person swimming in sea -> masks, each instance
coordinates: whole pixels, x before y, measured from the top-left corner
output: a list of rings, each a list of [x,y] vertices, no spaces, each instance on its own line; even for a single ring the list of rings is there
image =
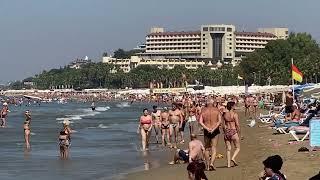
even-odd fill
[[[92,111],[95,111],[96,107],[94,102],[92,102],[91,107]]]

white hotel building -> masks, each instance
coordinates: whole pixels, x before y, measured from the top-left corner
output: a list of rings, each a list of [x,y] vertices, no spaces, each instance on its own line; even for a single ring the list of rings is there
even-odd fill
[[[248,53],[250,53],[257,49],[265,48],[265,45],[270,41],[278,39],[284,39],[288,38],[288,28],[262,28],[258,29],[258,32],[236,32],[236,29],[234,25],[223,25],[202,25],[200,31],[178,32],[167,32],[162,28],[151,28],[150,32],[146,37],[145,48],[145,52],[137,54],[137,56],[132,56],[131,59],[117,59],[109,57],[103,57],[103,62],[110,63],[118,65],[124,72],[128,72],[139,65],[156,65],[160,68],[172,68],[176,65],[183,65],[189,69],[195,69],[202,66],[208,66],[212,68],[216,67],[217,62],[233,63],[234,65],[244,57]]]

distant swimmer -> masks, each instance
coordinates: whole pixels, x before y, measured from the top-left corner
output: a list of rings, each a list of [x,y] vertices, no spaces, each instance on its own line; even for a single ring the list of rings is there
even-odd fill
[[[24,130],[25,144],[27,149],[30,149],[30,135],[31,131],[30,127],[31,121],[31,115],[30,111],[27,110],[25,113],[25,119],[24,124],[23,128],[24,126]]]
[[[137,133],[140,133],[141,135],[142,146],[142,150],[144,151],[148,150],[149,144],[149,140],[152,128],[152,117],[149,113],[148,109],[144,108],[146,109],[143,109],[143,115],[140,117],[139,124],[138,128]]]
[[[9,111],[10,112],[8,108],[8,104],[5,102],[4,101],[3,106],[0,112],[0,117],[2,122],[1,123],[1,127],[6,127],[6,122]]]
[[[162,113],[161,114],[161,123],[162,139],[162,145],[165,146],[165,142],[167,142],[168,145],[171,145],[170,138],[170,132],[169,128],[170,124],[169,117],[168,108],[166,107],[162,108],[164,109]],[[167,137],[167,140],[164,138]]]
[[[96,107],[94,102],[92,102],[91,107],[92,111],[95,111]]]
[[[211,170],[215,170],[214,163],[216,155],[216,149],[218,141],[218,136],[220,133],[219,127],[221,123],[221,115],[217,107],[216,107],[215,103],[213,99],[209,99],[207,103],[207,107],[203,108],[202,112],[201,113],[199,121],[204,130],[204,142],[206,151],[205,154],[207,169],[208,170],[213,171]],[[210,158],[210,149],[211,151],[211,161]]]
[[[155,132],[156,138],[157,143],[159,143],[159,136],[161,133],[161,111],[156,107],[158,106],[153,106],[153,112],[151,114],[153,122],[153,127]]]

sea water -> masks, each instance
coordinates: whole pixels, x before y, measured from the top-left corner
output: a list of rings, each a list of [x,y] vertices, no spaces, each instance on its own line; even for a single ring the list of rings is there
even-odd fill
[[[69,103],[65,104],[50,103],[46,104],[26,106],[10,106],[10,111],[7,122],[8,128],[0,128],[0,180],[11,180],[46,179],[50,180],[73,179],[83,180],[88,179],[115,179],[119,177],[118,175],[132,171],[143,170],[146,159],[140,150],[140,139],[137,133],[138,118],[145,107],[151,108],[153,104],[139,104],[135,103],[125,107],[120,107],[118,103],[97,103],[96,111],[92,111],[89,103]],[[72,136],[72,141],[69,160],[60,160],[58,146],[58,134],[62,127],[62,123],[64,119],[70,120],[72,129],[76,131]],[[24,147],[23,126],[25,110],[30,110],[32,115],[31,130],[31,151],[26,151]],[[151,151],[157,151],[155,146]]]

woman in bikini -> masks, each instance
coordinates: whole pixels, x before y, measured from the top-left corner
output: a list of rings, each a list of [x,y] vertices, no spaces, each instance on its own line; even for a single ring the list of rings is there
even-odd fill
[[[5,102],[4,101],[3,106],[0,112],[0,116],[2,123],[1,122],[1,127],[6,127],[6,121],[8,113],[10,112],[8,108],[8,104]]]
[[[63,156],[61,157],[67,159],[69,155],[69,151],[71,143],[71,133],[75,132],[70,128],[70,121],[66,119],[66,120],[63,121],[63,130],[60,132],[60,136],[59,135],[60,144],[59,142],[60,148],[60,153],[61,151],[62,150],[63,152]],[[64,135],[61,135],[62,133],[61,132],[65,132],[63,134]],[[62,148],[61,144],[62,146],[63,144],[63,150],[61,148]]]
[[[149,138],[151,133],[152,127],[152,117],[149,113],[148,109],[144,108],[146,109],[143,109],[143,114],[140,118],[139,125],[137,132],[138,133],[140,132],[142,140],[142,150],[144,151],[148,150],[149,142]]]
[[[67,159],[68,157],[68,151],[70,143],[68,135],[66,132],[67,131],[60,131],[59,138],[59,143],[60,155],[61,159]]]
[[[26,117],[24,124],[24,135],[26,147],[28,149],[30,149],[30,134],[31,130],[30,129],[31,117],[31,113],[28,111],[26,111],[25,114],[25,119]]]
[[[237,164],[235,159],[240,151],[240,132],[239,119],[238,114],[234,111],[235,107],[235,103],[233,102],[228,102],[227,105],[227,111],[223,113],[223,124],[222,122],[224,133],[224,138],[226,146],[227,154],[227,168],[231,167],[231,161],[235,167],[239,164]],[[231,153],[232,143],[234,144],[235,150],[233,155],[231,159]]]

